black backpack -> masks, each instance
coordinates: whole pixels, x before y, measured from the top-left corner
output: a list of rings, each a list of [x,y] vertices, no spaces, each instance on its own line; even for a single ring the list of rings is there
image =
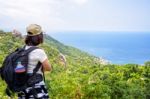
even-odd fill
[[[29,79],[29,77],[27,73],[28,63],[28,54],[32,51],[36,49],[38,49],[38,47],[30,47],[29,49],[25,50],[25,46],[24,48],[19,48],[7,56],[4,61],[1,68],[0,67],[0,72],[2,80],[4,80],[6,82],[7,86],[6,94],[8,89],[12,91],[13,92],[19,92],[27,88],[28,87],[28,83],[27,83]],[[37,71],[38,71],[41,66],[41,63],[39,62],[33,71],[33,75],[35,75]]]

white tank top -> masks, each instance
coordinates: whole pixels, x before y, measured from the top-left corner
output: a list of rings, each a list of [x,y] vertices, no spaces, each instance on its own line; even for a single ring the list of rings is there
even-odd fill
[[[39,62],[43,63],[47,58],[47,56],[44,50],[42,49],[37,49],[33,50],[33,51],[29,53],[29,59],[27,73],[33,73],[34,68],[35,68],[38,63]],[[42,74],[43,74],[41,70],[41,68],[40,68],[37,73]],[[25,49],[27,49],[33,46],[26,46]]]

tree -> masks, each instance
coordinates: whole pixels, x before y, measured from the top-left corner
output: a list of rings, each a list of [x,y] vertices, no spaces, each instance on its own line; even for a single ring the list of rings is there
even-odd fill
[[[0,30],[0,34],[3,34],[5,32],[2,30]]]
[[[145,64],[145,66],[150,66],[150,61],[147,61],[143,64]]]

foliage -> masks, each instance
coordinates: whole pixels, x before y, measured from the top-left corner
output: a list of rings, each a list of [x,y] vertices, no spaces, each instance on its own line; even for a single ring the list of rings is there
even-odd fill
[[[110,64],[106,65],[102,65],[98,63],[93,62],[93,61],[95,57],[88,54],[72,47],[63,44],[54,39],[49,36],[45,35],[45,39],[46,39],[44,44],[40,45],[46,52],[52,65],[53,65],[53,71],[50,73],[46,72],[46,82],[49,92],[50,97],[53,99],[150,99],[150,69],[149,62],[147,62],[143,65],[134,64],[116,65]],[[17,48],[17,47],[21,47],[23,44],[23,40],[19,38],[15,38],[10,34],[12,33],[4,33],[0,34],[0,63],[1,65],[3,61],[7,54],[11,52]],[[60,52],[64,54],[66,54],[65,55],[67,59],[67,69],[60,65],[58,61],[58,56]],[[2,86],[0,89],[0,99],[3,95],[3,99],[7,99],[5,94],[4,93],[5,88],[5,84],[1,79],[0,82],[0,86]]]

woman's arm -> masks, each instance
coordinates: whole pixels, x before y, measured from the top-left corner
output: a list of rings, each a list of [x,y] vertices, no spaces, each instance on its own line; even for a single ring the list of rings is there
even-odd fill
[[[52,67],[47,58],[45,61],[44,60],[42,64],[44,71],[52,71]]]

